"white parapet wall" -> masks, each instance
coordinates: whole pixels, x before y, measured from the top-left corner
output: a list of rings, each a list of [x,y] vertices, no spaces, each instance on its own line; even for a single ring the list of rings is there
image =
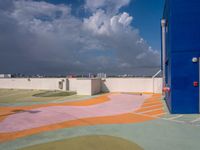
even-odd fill
[[[102,79],[102,84],[101,88],[102,92],[140,92],[157,93],[162,93],[162,78],[127,78],[104,78],[106,79]]]
[[[71,78],[67,79],[69,80],[69,90],[72,91],[76,91],[78,95],[93,95],[97,94],[101,92],[101,79],[94,79],[84,78],[86,79],[78,78]]]
[[[68,78],[70,79],[62,78],[4,78],[0,79],[0,88],[9,89],[26,89],[47,90],[51,90],[76,91],[78,95],[93,95],[97,94],[101,92],[139,92],[158,93],[162,93],[162,78],[108,78],[99,79],[79,78]]]
[[[4,79],[0,79],[0,88],[5,89],[27,89],[44,90],[61,90],[65,91],[68,90],[68,80],[65,78],[2,78]]]

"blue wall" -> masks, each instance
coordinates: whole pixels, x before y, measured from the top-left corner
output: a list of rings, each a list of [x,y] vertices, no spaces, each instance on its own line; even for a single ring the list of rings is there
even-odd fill
[[[167,77],[166,81],[168,85],[172,89],[170,93],[166,95],[166,101],[171,113],[199,113],[199,87],[194,87],[193,84],[194,80],[199,82],[199,63],[193,63],[192,60],[193,57],[200,57],[200,0],[166,0],[166,3],[164,12],[163,17],[167,20],[168,24],[168,32],[166,33],[167,41],[166,39],[167,46],[166,77]]]

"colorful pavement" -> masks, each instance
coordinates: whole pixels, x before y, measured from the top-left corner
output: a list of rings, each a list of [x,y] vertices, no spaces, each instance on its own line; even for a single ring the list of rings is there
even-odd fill
[[[44,149],[52,150],[56,149],[83,150],[101,150],[105,149],[112,150],[140,150],[144,149],[151,150],[164,149],[162,150],[175,149],[182,150],[187,149],[194,150],[200,147],[199,139],[200,139],[199,115],[188,116],[180,115],[169,115],[165,109],[164,103],[161,100],[161,95],[157,94],[112,93],[111,93],[109,93],[83,100],[73,101],[58,103],[48,103],[23,106],[4,106],[0,107],[0,149],[10,150],[15,149],[33,150]],[[181,118],[185,118],[182,120],[178,120]]]

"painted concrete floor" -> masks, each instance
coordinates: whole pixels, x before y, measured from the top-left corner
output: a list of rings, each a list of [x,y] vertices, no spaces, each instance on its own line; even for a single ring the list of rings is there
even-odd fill
[[[200,150],[200,115],[172,115],[168,113],[164,102],[159,94],[146,94],[124,93],[110,93],[92,97],[81,97],[61,98],[54,101],[45,99],[44,101],[32,102],[28,103],[29,99],[33,99],[30,94],[26,98],[28,102],[24,101],[23,91],[16,91],[13,93],[2,91],[0,90],[0,150],[13,150],[17,149],[30,150],[67,150],[140,150],[167,150],[171,149],[176,150]],[[5,105],[5,100],[1,100],[1,99],[10,97],[14,94],[16,96],[18,101],[12,100],[9,104]],[[23,103],[19,101],[21,96]]]

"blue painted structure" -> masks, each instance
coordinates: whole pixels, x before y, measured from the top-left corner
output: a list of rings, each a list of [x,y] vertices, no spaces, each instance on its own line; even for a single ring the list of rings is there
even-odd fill
[[[199,82],[199,62],[196,63],[192,62],[192,58],[196,57],[199,58],[200,56],[200,0],[165,0],[165,6],[163,15],[163,19],[166,19],[167,23],[166,28],[166,60],[165,64],[166,72],[166,85],[170,88],[170,92],[166,94],[166,101],[170,112],[175,114],[179,113],[190,114],[195,113],[199,113],[199,86],[195,87],[193,84],[194,80]]]

